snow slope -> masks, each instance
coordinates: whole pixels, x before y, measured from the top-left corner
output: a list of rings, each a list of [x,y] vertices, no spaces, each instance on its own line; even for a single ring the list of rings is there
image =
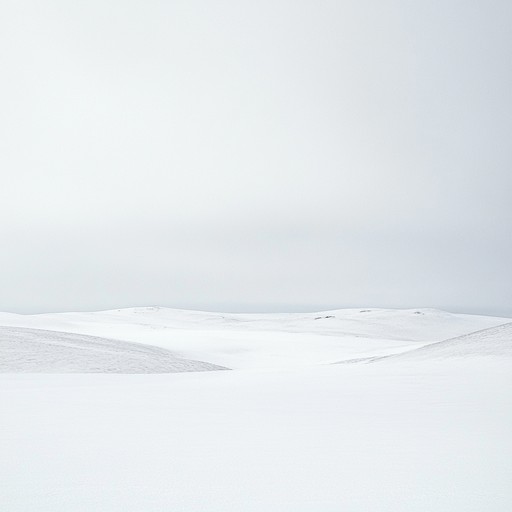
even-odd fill
[[[178,358],[168,351],[157,347],[77,334],[25,328],[0,326],[0,372],[65,373],[164,373],[217,370],[221,368],[212,364]]]
[[[84,334],[158,346],[184,358],[204,361],[234,369],[276,368],[290,368],[315,364],[325,364],[349,359],[381,356],[406,351],[423,344],[439,341],[505,323],[511,319],[481,316],[453,314],[433,309],[395,310],[373,309],[351,309],[299,314],[228,314],[178,310],[156,307],[146,307],[87,313],[68,313],[33,315],[0,314],[0,325],[34,328]]]
[[[427,345],[419,348],[399,354],[378,358],[378,360],[408,361],[427,360],[440,360],[452,358],[483,357],[508,358],[512,357],[512,322],[495,327],[481,330],[454,338],[447,340]]]

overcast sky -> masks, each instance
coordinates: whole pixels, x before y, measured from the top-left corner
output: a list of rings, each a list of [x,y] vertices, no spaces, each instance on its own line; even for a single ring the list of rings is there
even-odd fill
[[[344,307],[429,307],[512,316],[512,2],[508,0],[258,0],[72,0],[3,0],[0,9],[0,310],[25,313],[153,305],[227,311],[302,311]]]

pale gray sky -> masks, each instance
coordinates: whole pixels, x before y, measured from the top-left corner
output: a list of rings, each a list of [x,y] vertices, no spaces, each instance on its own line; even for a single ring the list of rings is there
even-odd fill
[[[512,35],[512,1],[311,0],[137,1],[2,0],[0,11],[0,175],[0,310],[27,313],[66,310],[90,310],[143,305],[238,311],[300,311],[336,307],[432,307],[512,316]]]

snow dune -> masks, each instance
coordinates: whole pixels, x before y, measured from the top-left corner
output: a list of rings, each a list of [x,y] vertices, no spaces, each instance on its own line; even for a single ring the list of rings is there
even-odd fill
[[[217,370],[223,368],[207,363],[177,358],[166,349],[123,341],[77,334],[36,329],[0,326],[0,372],[63,373],[166,373]]]
[[[378,360],[408,361],[421,360],[438,360],[455,358],[480,357],[485,357],[508,358],[512,357],[512,322],[510,322],[499,326],[478,331],[443,341],[431,344],[409,351],[403,353],[380,358]]]

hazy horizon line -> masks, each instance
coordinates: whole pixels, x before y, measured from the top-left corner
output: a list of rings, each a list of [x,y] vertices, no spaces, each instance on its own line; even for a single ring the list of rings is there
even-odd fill
[[[180,311],[189,311],[207,313],[256,315],[261,314],[312,314],[332,311],[347,310],[395,310],[399,311],[416,310],[435,310],[453,314],[461,314],[512,318],[512,313],[506,308],[497,311],[495,308],[481,309],[458,307],[446,307],[434,305],[411,306],[343,305],[345,306],[327,305],[306,306],[292,305],[246,305],[241,307],[225,306],[214,307],[205,305],[198,306],[191,305],[139,304],[137,305],[124,305],[111,307],[59,309],[20,311],[10,310],[2,310],[3,313],[28,316],[37,315],[68,313],[89,313],[133,309],[170,309]]]

